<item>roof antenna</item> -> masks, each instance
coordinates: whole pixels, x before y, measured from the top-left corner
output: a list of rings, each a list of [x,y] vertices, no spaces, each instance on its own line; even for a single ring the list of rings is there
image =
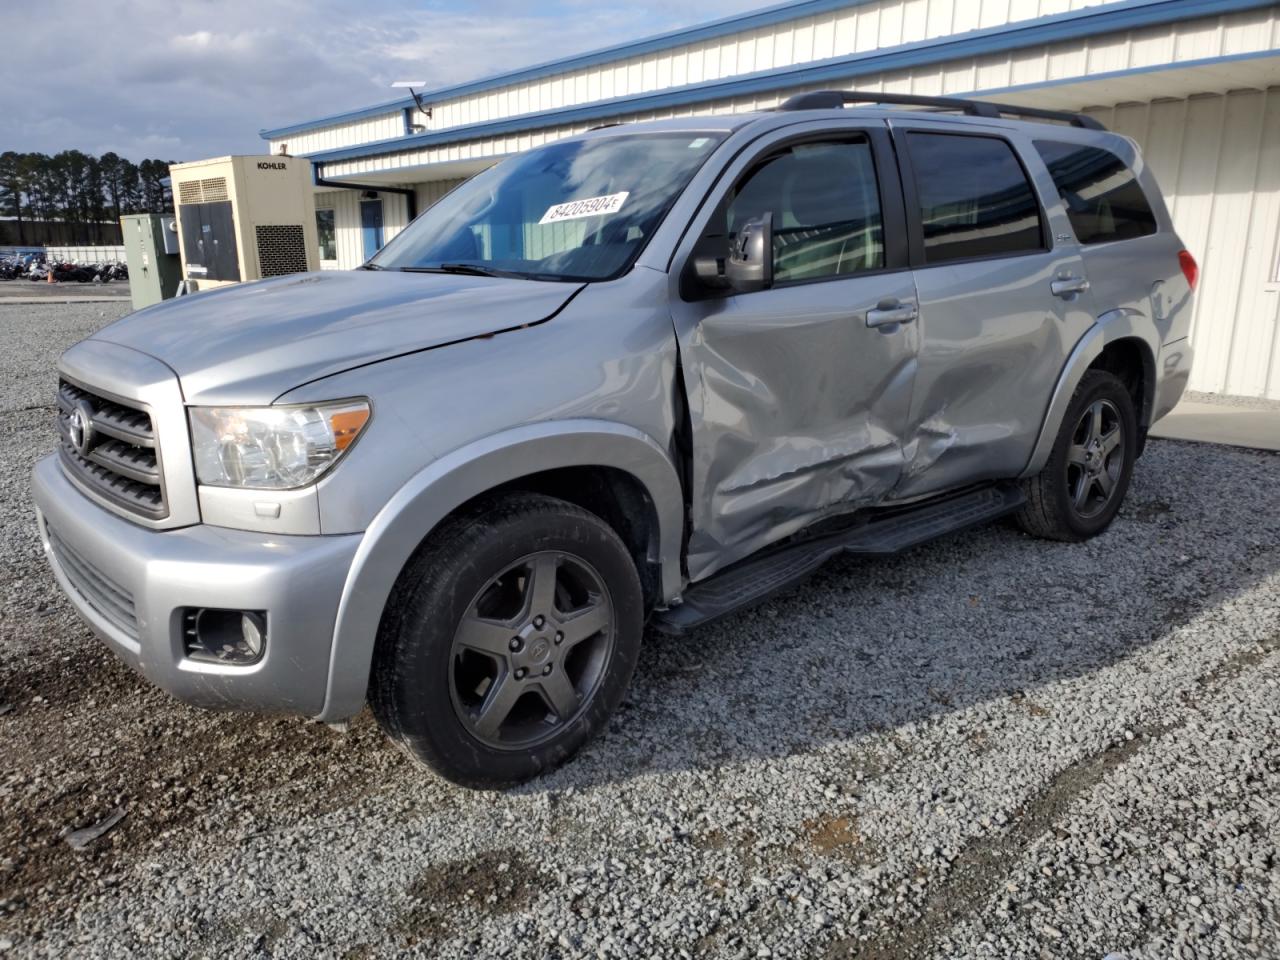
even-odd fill
[[[431,105],[425,103],[419,94],[413,89],[416,87],[425,87],[427,82],[425,81],[397,81],[390,84],[394,88],[404,88],[408,89],[416,104],[420,112],[428,119],[432,119],[432,109]]]

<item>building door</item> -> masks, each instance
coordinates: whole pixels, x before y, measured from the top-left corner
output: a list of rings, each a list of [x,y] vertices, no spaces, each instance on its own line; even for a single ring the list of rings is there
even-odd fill
[[[693,256],[725,256],[729,242],[749,220],[771,213],[774,232],[774,284],[770,289],[725,296],[698,294],[675,305],[677,328],[687,330],[680,343],[692,431],[692,526],[688,549],[689,574],[696,580],[827,515],[880,501],[894,489],[903,469],[902,436],[910,404],[917,340],[914,318],[915,290],[907,260],[900,192],[891,148],[884,126],[846,124],[801,135],[781,133],[732,169],[733,183],[699,231]]]
[[[365,260],[371,259],[383,246],[383,215],[381,198],[380,199],[362,200],[360,204],[362,233],[363,255]]]

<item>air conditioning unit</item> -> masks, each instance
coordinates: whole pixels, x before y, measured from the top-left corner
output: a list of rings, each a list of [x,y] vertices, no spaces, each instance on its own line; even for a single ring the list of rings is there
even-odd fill
[[[319,270],[319,254],[310,162],[305,159],[274,156],[234,156],[172,165],[169,170],[177,218],[182,270],[189,289],[202,290],[237,282]]]

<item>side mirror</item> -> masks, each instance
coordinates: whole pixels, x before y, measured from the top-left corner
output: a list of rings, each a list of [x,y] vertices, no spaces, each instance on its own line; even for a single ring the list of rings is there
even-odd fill
[[[752,292],[770,288],[773,283],[773,243],[772,212],[766,212],[760,217],[743,223],[726,261],[711,257],[699,257],[694,262],[694,272],[704,285],[729,289],[737,293]]]

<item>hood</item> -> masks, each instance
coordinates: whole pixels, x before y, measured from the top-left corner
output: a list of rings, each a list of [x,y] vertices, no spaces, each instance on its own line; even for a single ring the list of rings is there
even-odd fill
[[[167,301],[130,315],[96,333],[93,338],[132,348],[161,360],[178,374],[188,403],[265,404],[301,384],[377,360],[486,335],[550,318],[583,287],[579,284],[455,275],[355,270],[303,274],[229,287]]]

